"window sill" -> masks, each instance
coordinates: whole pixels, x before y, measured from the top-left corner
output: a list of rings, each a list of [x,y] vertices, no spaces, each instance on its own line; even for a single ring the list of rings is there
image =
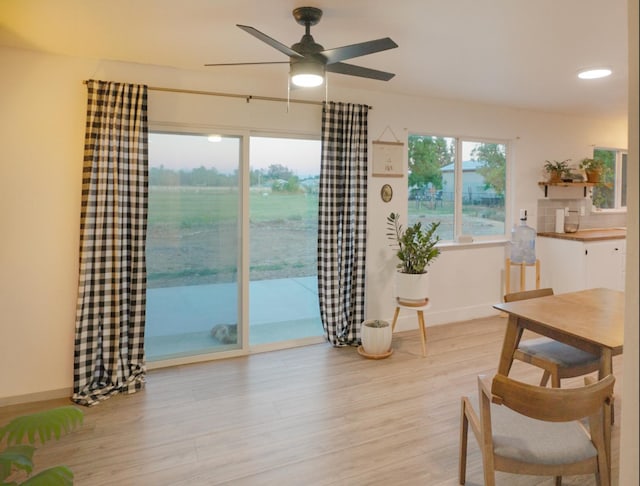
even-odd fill
[[[627,212],[627,208],[614,208],[608,209],[595,208],[594,206],[590,212],[591,214],[596,215],[601,214],[599,215],[606,214],[626,214]]]
[[[443,251],[463,249],[468,249],[489,247],[498,246],[504,246],[509,243],[509,240],[505,238],[495,238],[497,239],[485,240],[475,240],[471,242],[459,243],[461,242],[450,241],[438,244],[437,247]]]

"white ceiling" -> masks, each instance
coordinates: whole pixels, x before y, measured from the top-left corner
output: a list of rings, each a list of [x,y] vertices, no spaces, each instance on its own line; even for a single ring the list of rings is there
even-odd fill
[[[400,47],[345,62],[396,73],[392,80],[385,82],[329,73],[329,85],[430,97],[447,98],[561,113],[607,116],[625,116],[627,112],[627,11],[626,0],[365,0],[0,0],[0,45],[39,50],[66,55],[168,66],[189,70],[224,70],[262,80],[287,78],[288,65],[204,67],[204,63],[275,61],[288,61],[285,55],[236,27],[236,23],[250,25],[288,46],[299,41],[305,30],[290,15],[295,6],[313,6],[323,9],[323,19],[310,30],[316,41],[327,49],[390,36]],[[610,78],[587,82],[576,79],[580,68],[603,65],[614,69]]]

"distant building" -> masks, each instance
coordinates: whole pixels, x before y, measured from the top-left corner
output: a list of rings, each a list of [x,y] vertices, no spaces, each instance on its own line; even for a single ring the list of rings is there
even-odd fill
[[[476,171],[478,168],[484,165],[484,162],[479,160],[468,160],[462,162],[463,177],[462,181],[463,201],[467,203],[478,204],[485,204],[489,205],[498,203],[501,198],[492,187],[485,187],[484,177]],[[443,194],[442,196],[444,200],[453,200],[454,196],[454,163],[441,167],[443,183]]]

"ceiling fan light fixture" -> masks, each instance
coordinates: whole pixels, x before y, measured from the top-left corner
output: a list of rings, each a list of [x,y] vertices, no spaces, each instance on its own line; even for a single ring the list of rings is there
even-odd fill
[[[578,73],[578,77],[581,79],[597,79],[601,78],[606,77],[612,74],[611,69],[607,68],[597,68],[593,69],[592,68],[583,70]]]
[[[320,85],[324,82],[324,67],[322,64],[314,62],[296,62],[291,64],[291,69],[290,74],[292,83],[297,86],[302,87],[316,87]]]

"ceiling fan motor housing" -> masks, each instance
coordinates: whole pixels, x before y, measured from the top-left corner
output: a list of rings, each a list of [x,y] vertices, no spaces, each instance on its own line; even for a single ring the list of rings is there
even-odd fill
[[[312,7],[300,7],[293,10],[293,15],[298,24],[306,26],[310,26],[315,25],[319,22],[322,16],[322,10],[318,8]]]

